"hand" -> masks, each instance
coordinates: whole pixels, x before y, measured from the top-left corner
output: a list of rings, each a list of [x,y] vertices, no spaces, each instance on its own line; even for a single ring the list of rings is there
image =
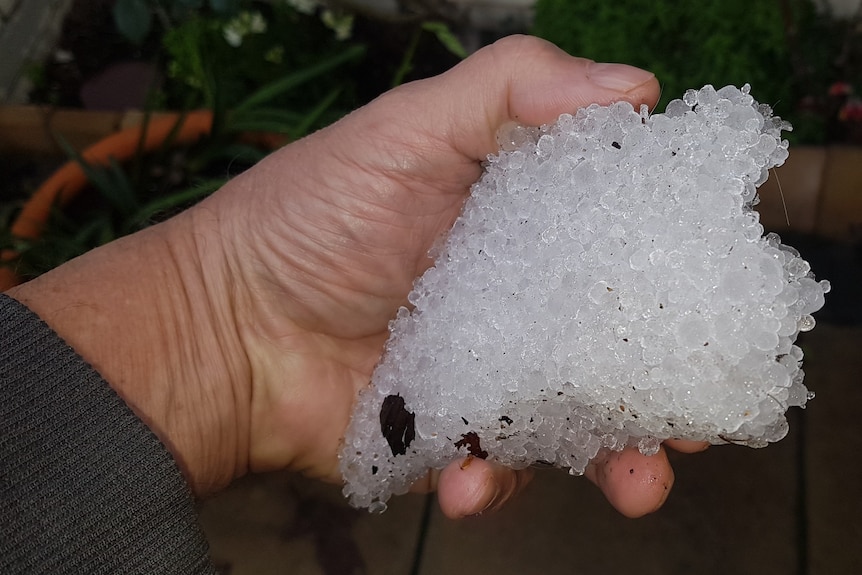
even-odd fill
[[[255,295],[244,303],[243,317],[255,319],[243,327],[244,347],[261,362],[256,368],[251,419],[254,423],[250,468],[275,469],[289,465],[319,476],[338,480],[335,454],[356,392],[368,383],[395,310],[404,303],[413,282],[431,263],[426,255],[432,244],[456,219],[470,184],[480,176],[480,162],[497,149],[496,130],[509,121],[538,125],[593,102],[605,104],[618,100],[654,104],[660,88],[652,74],[630,68],[601,65],[574,59],[544,43],[530,38],[511,38],[486,49],[443,76],[408,85],[391,92],[336,125],[275,154],[216,201],[225,202],[213,211],[226,213],[239,195],[255,196],[256,208],[242,227],[241,239],[230,242],[244,251],[235,256],[243,283],[241,291]],[[651,459],[629,450],[592,467],[589,474],[622,512],[636,516],[653,510],[663,502],[674,477],[663,452]],[[464,470],[458,461],[439,474],[440,502],[447,515],[459,516],[499,505],[524,484],[528,473],[516,473],[476,460]],[[285,451],[283,437],[301,437],[297,451]],[[340,424],[323,427],[318,422],[334,419]],[[284,385],[285,374],[290,374],[296,385]]]
[[[13,292],[73,343],[173,450],[197,494],[207,494],[247,471],[290,469],[338,482],[337,452],[357,392],[367,384],[387,338],[387,323],[405,301],[414,279],[432,263],[426,255],[434,240],[453,224],[471,184],[481,173],[480,161],[496,150],[495,133],[507,121],[536,126],[591,103],[655,103],[660,89],[653,75],[627,66],[600,64],[573,58],[535,38],[511,37],[486,48],[443,75],[397,88],[332,126],[281,149],[194,208],[169,221],[94,252]],[[621,512],[635,516],[659,508],[674,478],[663,452],[651,459],[628,450],[596,462],[587,473]],[[524,484],[528,475],[476,460],[464,469],[457,462],[430,478],[426,486],[439,488],[441,506],[448,516],[463,516],[499,506]]]

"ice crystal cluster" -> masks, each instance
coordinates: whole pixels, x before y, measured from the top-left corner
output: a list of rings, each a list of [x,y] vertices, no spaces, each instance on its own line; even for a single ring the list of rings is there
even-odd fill
[[[829,282],[816,282],[807,262],[772,233],[765,236],[755,210],[756,188],[789,154],[780,132],[790,126],[753,100],[748,88],[706,86],[670,103],[665,113],[651,115],[626,103],[588,107],[534,131],[521,144],[490,158],[448,237],[435,249],[436,264],[417,280],[408,302],[391,323],[386,351],[369,387],[360,394],[340,457],[346,494],[354,505],[381,511],[390,495],[402,493],[427,471],[469,454],[519,468],[541,460],[580,474],[599,450],[635,446],[649,455],[668,437],[761,447],[787,434],[786,410],[809,400],[795,337],[815,325],[811,314],[823,305]]]

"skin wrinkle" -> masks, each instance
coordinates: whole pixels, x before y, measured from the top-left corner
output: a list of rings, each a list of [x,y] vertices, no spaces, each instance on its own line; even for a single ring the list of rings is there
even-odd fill
[[[433,182],[435,186],[424,196],[440,198],[445,205],[445,198],[453,194],[466,194],[467,186],[461,187],[461,182],[474,181],[481,170],[473,159],[468,159],[469,174],[459,174],[467,154],[456,153],[451,159],[452,175],[446,174],[447,180],[442,180],[438,169],[427,163],[426,158],[433,157],[443,149],[457,147],[459,130],[448,127],[439,134],[426,130],[424,124],[414,121],[427,115],[427,109],[413,109],[417,98],[412,97],[414,92],[419,96],[432,90],[440,93],[442,85],[438,77],[403,85],[379,98],[371,104],[386,107],[388,117],[396,116],[390,109],[406,109],[401,113],[402,123],[395,126],[386,125],[387,129],[379,135],[381,142],[387,143],[387,158],[392,153],[389,147],[394,147],[396,154],[403,154],[409,161],[397,161],[380,164],[380,158],[374,158],[375,165],[371,167],[366,163],[358,168],[373,178],[390,178],[408,187],[415,185],[412,180],[421,180],[424,187]],[[446,93],[442,91],[437,99],[447,102]],[[368,131],[376,129],[373,124],[365,127]],[[397,133],[391,136],[392,128],[397,126]],[[405,136],[413,131],[413,135],[405,139]],[[458,110],[459,116],[464,111]]]
[[[405,256],[409,256],[410,250],[416,254],[415,258],[405,257],[404,262],[410,265],[399,266],[401,270],[401,275],[407,274],[411,285],[421,274],[433,265],[433,259],[427,254],[448,232],[440,233],[436,230],[450,230],[460,213],[461,208],[468,195],[469,190],[465,189],[457,210],[453,211],[445,206],[435,210],[424,210],[428,213],[413,225],[406,228],[409,236],[408,244],[418,247],[405,250]],[[427,193],[421,190],[412,192],[417,195],[422,195]]]
[[[439,200],[443,195],[440,191],[449,187],[443,184],[425,192],[424,186],[416,187],[412,181],[416,176],[412,173],[390,172],[380,168],[380,175],[367,174],[371,182],[386,182],[383,188],[377,183],[365,187],[359,186],[351,186],[344,190],[345,195],[357,201],[356,207],[360,208],[357,217],[364,222],[383,224],[393,228],[415,232],[416,227],[414,223],[418,215],[421,222],[435,222],[429,225],[423,223],[420,237],[424,240],[424,236],[429,235],[428,230],[437,228],[432,227],[447,210],[444,202]],[[414,202],[392,201],[400,193],[394,190],[397,182],[398,187],[412,190],[410,196],[415,196]],[[435,198],[442,206],[431,212],[426,208],[417,209],[413,206],[423,206],[422,201]],[[353,190],[358,188],[371,189],[377,192],[373,198],[362,196]],[[357,237],[373,239],[377,234],[356,233],[355,228],[350,231]],[[424,173],[428,171],[425,167],[420,169],[417,162],[416,172]],[[367,242],[361,244],[363,248],[369,247]],[[363,171],[370,172],[366,166]]]
[[[233,477],[241,476],[248,472],[249,436],[248,430],[250,426],[247,415],[249,414],[252,401],[250,388],[244,392],[239,384],[242,379],[240,373],[251,373],[252,369],[250,359],[244,346],[238,345],[239,350],[237,357],[243,366],[233,370],[236,375],[230,377],[230,389],[233,405],[245,407],[242,409],[235,409],[233,429],[238,431],[239,437],[235,438],[235,459]],[[240,275],[234,272],[238,269],[234,261],[230,256],[231,252],[223,242],[224,236],[220,234],[214,234],[214,239],[221,243],[221,252],[225,254],[222,271],[226,296],[220,299],[226,303],[220,314],[228,317],[228,325],[234,326],[235,333],[239,333],[238,295],[241,290],[237,289],[235,279]],[[204,289],[211,294],[212,287],[220,284],[205,277],[209,268],[202,266],[199,271]],[[192,238],[201,262],[205,261],[206,248],[200,240],[201,236],[196,234]],[[220,340],[226,339],[223,331],[217,331]],[[211,296],[209,301],[215,301]],[[224,427],[222,433],[227,433]],[[217,216],[216,221],[221,224]],[[219,313],[217,309],[212,311]]]
[[[422,131],[422,138],[414,138],[407,147],[403,143],[401,134],[391,135],[391,129],[387,129],[381,137],[384,149],[394,148],[403,158],[392,162],[384,162],[382,166],[357,165],[354,173],[362,173],[370,177],[372,181],[381,181],[406,182],[417,177],[434,182],[434,178],[427,178],[422,176],[430,171],[424,164],[422,149],[428,149],[429,153],[440,147],[439,139],[430,138]],[[447,186],[441,182],[426,192],[424,186],[413,190],[413,194],[421,198],[438,198],[441,208],[434,211],[434,217],[425,216],[418,226],[414,224],[408,227],[410,239],[410,243],[421,246],[422,257],[415,261],[410,261],[410,267],[413,271],[413,277],[428,268],[431,262],[425,255],[436,239],[437,234],[428,230],[437,229],[441,220],[445,222],[446,226],[450,226],[457,214],[451,214],[451,209],[445,205],[446,194],[439,194],[438,189],[451,190],[454,186]],[[384,210],[397,215],[403,210],[394,211],[390,206],[401,206],[403,202],[392,202],[387,198],[393,194],[387,191],[378,195],[382,200],[376,200],[382,204],[388,204]],[[383,274],[383,277],[401,277],[401,281],[412,283],[412,277],[405,278],[403,274],[404,268],[396,265],[396,269],[388,274]],[[369,186],[352,186],[347,191],[351,196],[355,197],[354,189],[370,189],[379,191],[379,187]],[[365,243],[359,248],[363,254],[367,256],[369,246]],[[413,89],[405,85],[400,91],[404,93]],[[391,104],[392,96],[385,96],[386,104]],[[410,148],[411,152],[407,153],[401,152],[405,147]],[[401,184],[405,189],[413,186]],[[466,196],[467,190],[465,186],[463,193]],[[404,103],[395,107],[405,107]],[[398,131],[404,131],[403,125]],[[415,117],[411,114],[406,117]],[[474,170],[479,168],[471,166]],[[385,154],[384,157],[392,157]],[[404,172],[398,175],[398,171]],[[360,181],[365,178],[359,177]],[[376,162],[380,162],[379,157]],[[425,212],[429,212],[426,207]]]
[[[441,209],[435,213],[424,216],[412,225],[388,224],[404,217],[394,218],[388,216],[365,220],[367,222],[381,224],[385,223],[408,238],[405,244],[409,246],[421,246],[420,250],[408,247],[400,246],[387,249],[384,245],[378,246],[365,243],[350,247],[350,250],[360,256],[373,258],[398,256],[401,261],[399,265],[393,265],[391,272],[381,275],[385,277],[396,277],[400,276],[406,280],[408,275],[417,276],[432,263],[424,257],[418,261],[410,256],[411,252],[425,253],[433,242],[428,243],[427,238],[432,235],[429,231],[437,228],[441,219],[448,223],[452,218]],[[405,211],[389,210],[399,216],[403,214],[407,215]],[[381,205],[377,211],[382,211],[389,208]]]
[[[299,205],[300,216],[285,217],[284,219],[296,233],[290,238],[285,239],[285,246],[292,241],[304,240],[298,245],[302,251],[314,256],[306,259],[289,256],[278,250],[282,259],[289,259],[295,267],[306,272],[316,282],[307,282],[308,287],[313,287],[317,282],[330,284],[337,289],[347,289],[347,280],[342,280],[336,275],[331,278],[321,277],[320,270],[355,267],[355,272],[362,272],[366,268],[356,265],[354,258],[340,254],[346,250],[361,254],[367,257],[381,255],[375,253],[369,254],[367,249],[358,238],[368,235],[356,224],[363,221],[351,213],[357,207],[344,205],[332,198],[350,197],[349,194],[335,194],[321,195],[314,195],[315,200],[324,204],[330,209],[321,210],[315,207],[305,210]],[[305,215],[306,211],[312,213],[327,213],[327,218],[315,222]],[[330,259],[323,259],[321,267],[313,263],[313,259],[321,260],[320,253],[326,253]],[[306,222],[310,227],[303,226]]]
[[[228,358],[243,357],[229,350],[243,346],[229,346],[223,331],[218,329],[206,329],[205,334],[214,341],[219,352],[213,358],[213,353],[202,346],[203,340],[198,338],[189,338],[173,329],[168,329],[169,334],[174,336],[170,346],[179,351],[184,358],[180,360],[180,365],[204,365],[210,370],[232,374],[229,378],[232,402],[225,402],[219,388],[213,387],[218,375],[198,374],[201,384],[198,388],[199,397],[188,396],[189,387],[181,386],[173,388],[185,397],[180,403],[186,408],[199,409],[211,420],[217,430],[220,444],[225,445],[228,452],[238,453],[241,440],[234,442],[234,438],[229,429],[244,429],[239,424],[237,410],[230,407],[246,403],[236,401],[237,395],[235,382],[242,379],[236,375],[244,371],[224,362]],[[206,321],[212,317],[225,317],[209,303],[217,301],[230,301],[229,298],[215,297],[211,291],[214,285],[224,285],[218,280],[206,281],[202,262],[207,261],[200,246],[201,235],[193,233],[188,235],[194,251],[199,255],[197,260],[198,266],[189,267],[184,257],[177,252],[178,246],[172,242],[162,241],[166,253],[181,280],[178,289],[170,290],[171,300],[180,302],[171,305],[171,311],[158,317],[175,317],[175,310],[187,309],[192,316],[182,325],[196,325],[211,324],[215,326],[225,326],[225,321]],[[198,285],[207,297],[193,299],[187,287],[190,282]],[[211,427],[205,424],[196,427],[193,431],[201,443],[208,441],[202,429]],[[237,455],[230,471],[247,468]],[[205,483],[207,488],[232,479],[234,475]],[[200,302],[207,306],[204,314],[197,313]],[[194,418],[177,418],[181,421],[194,421]],[[217,462],[207,460],[207,464],[217,467]],[[180,380],[187,380],[190,376],[183,374]],[[221,368],[214,367],[215,363],[224,364]],[[236,324],[228,319],[228,325]]]
[[[246,378],[241,374],[246,373],[252,378],[252,363],[244,346],[240,344],[241,316],[238,309],[240,302],[237,296],[241,291],[237,286],[237,278],[241,277],[235,252],[225,244],[224,226],[229,223],[219,218],[217,213],[202,206],[200,210],[189,212],[194,222],[201,226],[210,224],[209,228],[217,232],[207,235],[200,233],[190,234],[190,239],[197,254],[199,265],[197,273],[204,292],[208,294],[209,312],[227,319],[217,324],[232,326],[237,336],[235,362],[227,368],[231,375],[228,379],[231,404],[238,407],[233,410],[233,422],[219,427],[223,442],[234,445],[233,476],[227,480],[246,474],[249,468],[250,420],[253,387],[242,390],[239,383]],[[227,348],[229,339],[223,330],[209,330],[214,333],[222,348]],[[215,252],[225,254],[216,263],[221,265],[210,265],[207,255]],[[218,392],[209,382],[216,380],[217,375],[211,379],[207,378],[207,387],[214,396]],[[213,249],[205,241],[206,237],[218,243],[221,250]],[[223,297],[217,297],[213,291],[214,286],[225,286],[221,291]],[[201,355],[206,366],[209,353],[205,350]],[[231,428],[236,432],[235,438],[227,437]],[[214,301],[222,301],[222,306],[212,306]],[[222,358],[233,357],[225,353],[221,353]],[[209,485],[214,489],[218,485]],[[166,246],[171,254],[170,246]]]
[[[330,249],[330,243],[322,239],[316,239],[314,234],[304,229],[300,230],[294,227],[298,231],[290,240],[304,252],[313,254],[315,249],[306,247],[308,242],[321,246],[334,256],[330,261],[324,261],[322,266],[314,262],[309,258],[302,258],[297,254],[284,253],[280,258],[292,263],[293,269],[305,274],[305,287],[314,291],[334,302],[339,302],[344,296],[338,292],[343,290],[357,292],[348,284],[353,282],[347,282],[336,275],[331,279],[323,272],[330,269],[353,269],[353,277],[365,276],[372,279],[378,275],[377,270],[368,269],[355,259],[347,257],[337,258],[338,252]],[[367,250],[358,245],[354,249],[366,258],[370,255]],[[327,232],[327,237],[339,237],[338,232]],[[387,307],[391,304],[391,300],[380,304]],[[357,285],[367,285],[368,281],[362,281]],[[364,291],[360,295],[375,295]],[[292,220],[286,220],[290,226]],[[272,246],[276,253],[281,253]],[[303,298],[308,300],[308,293]],[[290,243],[285,240],[285,246]]]
[[[109,379],[119,394],[173,452],[180,467],[195,489],[219,483],[219,478],[231,479],[233,469],[219,469],[216,454],[222,445],[225,428],[209,427],[233,407],[230,401],[219,403],[219,409],[212,409],[213,402],[206,398],[207,390],[196,377],[212,371],[217,378],[222,370],[212,364],[223,359],[223,350],[218,350],[199,373],[188,362],[202,354],[189,351],[210,343],[208,326],[192,324],[191,309],[181,307],[191,300],[185,290],[195,287],[178,281],[184,268],[177,266],[177,251],[188,247],[183,238],[173,234],[188,221],[179,219],[138,233],[139,242],[125,238],[92,252],[9,292],[39,314],[98,370]],[[137,306],[143,286],[149,296],[149,307]],[[188,337],[185,328],[201,331],[201,338]],[[116,317],[124,317],[124,323],[116,323]],[[133,344],[142,340],[150,345]]]
[[[310,233],[296,225],[303,223],[303,217],[297,218],[283,218],[282,222],[287,231],[291,230],[295,233],[271,233],[257,236],[256,244],[266,246],[264,251],[269,257],[257,258],[267,271],[262,277],[276,278],[283,272],[279,270],[288,270],[294,279],[293,287],[287,292],[288,299],[297,302],[308,302],[321,297],[330,301],[337,301],[338,297],[321,289],[330,285],[329,278],[322,276],[321,271],[334,268],[337,264],[325,262],[323,266],[313,260],[321,259],[315,255],[315,246],[329,251],[327,244]],[[270,295],[283,297],[287,286],[279,286]],[[314,307],[308,304],[301,306],[306,309]],[[302,257],[311,253],[311,257]],[[288,245],[290,249],[283,247]]]
[[[373,158],[369,158],[357,168],[366,174],[387,176],[398,173],[418,176],[428,172],[424,169],[418,169],[420,165],[427,165],[425,158],[432,155],[438,151],[439,138],[429,133],[421,120],[428,112],[417,106],[413,93],[421,94],[428,85],[436,85],[432,78],[400,86],[375,100],[371,105],[386,110],[385,120],[373,121],[355,119],[357,126],[356,131],[361,135],[368,132],[375,133],[375,144],[380,146],[379,153]],[[347,149],[345,156],[350,158],[351,152]],[[390,118],[400,118],[396,124]]]
[[[371,198],[359,194],[353,191],[358,186],[352,186],[344,190],[345,195],[355,200],[364,213],[357,216],[365,221],[381,224],[385,224],[396,229],[412,229],[410,222],[419,217],[422,221],[433,220],[446,212],[445,203],[440,201],[441,207],[430,212],[427,208],[422,207],[423,201],[437,200],[443,196],[443,190],[451,187],[444,184],[426,191],[426,186],[415,186],[412,181],[417,176],[397,172],[387,173],[383,171],[379,177],[369,174],[369,179],[376,183],[368,187],[378,192]],[[401,193],[392,190],[396,187],[394,183],[399,187],[410,190],[410,195],[415,197],[409,202],[392,200]],[[377,181],[383,181],[386,185],[381,188]],[[389,214],[374,218],[372,214]],[[369,237],[366,233],[361,237]]]
[[[337,462],[333,462],[332,468],[312,470],[313,466],[320,463],[315,461],[318,451],[328,452],[336,449],[341,437],[340,433],[332,433],[322,436],[319,432],[319,426],[310,423],[319,418],[349,418],[349,412],[332,412],[331,407],[348,406],[350,402],[323,402],[326,408],[322,414],[291,406],[291,402],[303,400],[302,394],[292,394],[282,390],[277,397],[270,397],[265,400],[269,405],[282,405],[281,413],[295,415],[287,420],[291,437],[298,439],[300,444],[305,444],[306,454],[294,454],[290,469],[308,474],[326,481],[337,481]],[[369,338],[350,342],[343,347],[339,344],[330,344],[325,336],[313,336],[315,342],[323,342],[323,355],[336,364],[336,368],[314,374],[315,388],[322,400],[332,394],[339,395],[347,391],[332,382],[345,379],[336,372],[345,371],[351,380],[354,394],[367,384],[373,365],[359,363],[363,368],[357,371],[344,364],[358,354],[367,356],[367,348],[375,348],[382,343],[382,338],[372,342]],[[297,342],[294,348],[294,355],[313,365],[326,365],[312,357],[321,353],[320,349],[312,342],[303,340]],[[265,471],[273,468],[264,463],[255,468],[255,471]],[[258,452],[255,459],[266,462],[267,457]]]
[[[171,386],[169,393],[161,396],[149,393],[131,401],[133,407],[140,412],[172,413],[185,410],[188,403],[182,387]],[[190,418],[178,418],[165,422],[154,423],[152,427],[162,441],[174,446],[173,450],[180,451],[173,440],[174,437],[181,437],[189,432],[200,435],[199,428],[194,426],[189,430],[178,424],[195,421]],[[152,316],[157,318],[164,317],[179,320],[175,313],[177,306],[173,303],[177,297],[176,291],[181,291],[183,297],[185,292],[181,289],[168,292],[169,298],[167,302],[160,297],[156,302],[156,311]],[[173,328],[163,323],[159,329],[168,339],[163,342],[164,354],[169,358],[179,351],[182,356],[181,339]],[[163,241],[163,245],[168,251],[162,263],[167,267],[178,269],[178,264],[175,252],[169,242]],[[179,465],[190,484],[194,484],[197,477],[189,462],[181,456],[177,460]],[[164,276],[164,268],[150,271]],[[123,384],[129,383],[121,376],[116,379]],[[169,378],[157,377],[156,381]],[[129,370],[135,370],[132,365]],[[172,361],[164,364],[171,365]]]
[[[520,121],[520,117],[516,112],[513,102],[516,92],[514,83],[517,79],[510,75],[506,81],[506,92],[507,96],[506,103],[506,118],[516,121]],[[488,118],[486,133],[496,133],[499,118]],[[516,61],[514,65],[518,66],[518,60],[524,59],[523,44],[515,56]],[[492,53],[496,60],[498,51]],[[514,67],[510,69],[521,69]]]

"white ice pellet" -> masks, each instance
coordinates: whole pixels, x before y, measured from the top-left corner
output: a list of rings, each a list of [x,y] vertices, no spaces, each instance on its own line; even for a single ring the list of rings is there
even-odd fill
[[[782,163],[788,154],[780,131],[791,128],[742,89],[705,86],[668,105],[667,113],[651,115],[626,103],[586,108],[542,128],[505,127],[499,138],[503,152],[490,158],[448,237],[435,248],[435,265],[416,281],[408,302],[391,323],[389,341],[369,387],[360,393],[339,459],[347,496],[354,505],[381,511],[390,495],[403,493],[430,468],[439,468],[468,453],[518,468],[540,461],[581,473],[600,449],[636,448],[653,454],[662,440],[674,438],[763,446],[787,434],[786,409],[812,398],[802,382],[801,350],[792,344],[799,332],[814,328],[812,313],[821,307],[830,283],[814,281],[808,263],[772,233],[765,237],[752,203],[768,169]]]

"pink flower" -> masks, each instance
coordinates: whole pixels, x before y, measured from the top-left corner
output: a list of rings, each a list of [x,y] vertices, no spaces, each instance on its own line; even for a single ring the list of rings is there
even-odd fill
[[[841,97],[848,96],[853,93],[853,87],[849,83],[841,81],[835,81],[829,88],[828,94],[831,96]]]
[[[841,121],[852,122],[862,122],[862,99],[854,98],[847,101],[842,107],[839,112],[839,118]]]

